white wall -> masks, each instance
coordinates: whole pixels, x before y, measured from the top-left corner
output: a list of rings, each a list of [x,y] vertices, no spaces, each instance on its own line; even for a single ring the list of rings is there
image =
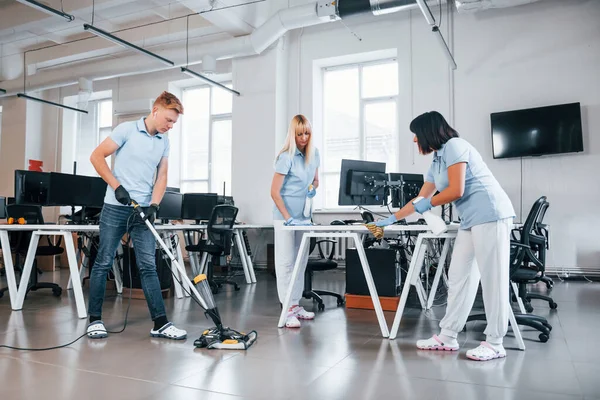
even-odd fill
[[[545,0],[530,5],[471,14],[454,14],[454,54],[459,67],[452,78],[443,55],[418,10],[346,24],[364,39],[360,42],[339,22],[305,30],[299,42],[298,35],[293,35],[291,55],[300,54],[300,93],[296,90],[297,82],[290,83],[290,98],[300,97],[300,111],[315,117],[317,128],[319,116],[314,109],[314,95],[311,84],[316,78],[313,64],[317,59],[392,48],[397,50],[399,66],[400,100],[399,112],[401,153],[400,165],[402,172],[425,172],[431,158],[416,155],[408,125],[412,117],[429,110],[439,110],[451,120],[454,109],[455,128],[480,151],[489,166],[509,195],[518,214],[520,209],[520,160],[492,160],[489,114],[498,111],[578,101],[582,103],[585,137],[583,154],[523,159],[523,212],[525,216],[536,197],[547,195],[551,205],[546,218],[552,227],[551,248],[548,264],[568,268],[578,267],[599,269],[600,263],[600,249],[591,228],[600,224],[600,215],[595,209],[595,200],[600,192],[595,171],[600,167],[600,140],[596,134],[600,127],[600,2],[580,0],[565,1]],[[449,19],[445,13],[442,29],[448,38]]]

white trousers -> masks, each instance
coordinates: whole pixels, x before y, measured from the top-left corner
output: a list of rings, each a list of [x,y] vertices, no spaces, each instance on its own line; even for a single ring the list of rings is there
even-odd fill
[[[289,230],[283,230],[284,220],[274,220],[274,245],[275,267],[279,300],[283,304],[289,287],[296,258],[298,254],[303,233]],[[304,282],[304,274],[308,258],[308,246],[305,254],[302,255],[301,264],[301,269],[298,278],[294,284],[291,298],[289,306],[297,305],[302,297]]]
[[[510,231],[512,227],[512,218],[497,221],[474,226],[469,230],[459,230],[455,242],[448,274],[448,297],[446,314],[440,323],[441,334],[456,338],[458,334],[464,327],[473,305],[480,280],[482,287],[482,292],[487,323],[485,331],[486,341],[492,344],[501,344],[508,328],[509,308]]]

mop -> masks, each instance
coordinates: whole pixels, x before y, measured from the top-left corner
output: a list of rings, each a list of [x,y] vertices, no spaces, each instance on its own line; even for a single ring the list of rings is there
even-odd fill
[[[206,275],[202,274],[193,279],[196,286],[190,284],[187,285],[198,301],[200,305],[205,311],[205,315],[211,318],[215,326],[203,332],[199,339],[194,341],[194,346],[198,348],[217,349],[229,349],[246,350],[256,342],[258,334],[254,330],[246,334],[223,326],[219,312],[214,300]],[[145,220],[146,225],[152,233],[162,249],[171,261],[171,266],[174,265],[182,277],[187,277],[186,269],[182,267],[149,220]],[[143,220],[145,216],[139,204],[132,200],[132,204],[134,209]],[[187,286],[182,279],[182,286]]]

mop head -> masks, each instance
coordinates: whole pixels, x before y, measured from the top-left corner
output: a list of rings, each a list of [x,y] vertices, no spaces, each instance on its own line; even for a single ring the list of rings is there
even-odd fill
[[[194,341],[194,345],[196,348],[219,349],[246,350],[252,346],[256,341],[258,336],[256,331],[252,331],[247,334],[233,330],[227,327],[214,327],[204,331],[200,337]]]
[[[376,239],[382,239],[384,235],[384,231],[382,227],[378,227],[374,224],[370,223],[372,224],[366,224],[367,229],[371,232]]]
[[[200,294],[209,308],[206,310],[205,314],[212,319],[216,326],[204,331],[200,337],[194,341],[195,348],[246,350],[254,344],[258,336],[256,331],[251,331],[247,334],[223,326],[220,315],[215,303],[206,275],[202,274],[194,278],[194,282]]]

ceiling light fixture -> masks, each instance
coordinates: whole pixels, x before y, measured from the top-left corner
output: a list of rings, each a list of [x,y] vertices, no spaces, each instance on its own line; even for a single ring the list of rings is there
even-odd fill
[[[192,77],[194,77],[202,80],[208,83],[213,86],[218,87],[231,93],[236,95],[237,96],[241,96],[240,92],[234,90],[220,83],[210,79],[196,72],[184,67],[181,67],[181,72],[182,72]]]
[[[36,9],[47,14],[58,16],[65,18],[68,22],[74,21],[75,17],[60,10],[55,9],[44,4],[38,2],[34,0],[15,0],[20,3]]]
[[[117,37],[103,30],[88,24],[84,24],[84,30],[91,32],[98,36],[108,40],[123,47],[131,49],[137,51],[146,55],[154,58],[158,60],[164,64],[172,67],[175,65],[174,62],[160,56],[131,43]]]
[[[88,114],[88,111],[68,106],[39,98],[30,96],[24,93],[19,93],[18,92],[17,97],[46,104],[51,105],[62,108],[67,109],[74,111],[83,113]]]

